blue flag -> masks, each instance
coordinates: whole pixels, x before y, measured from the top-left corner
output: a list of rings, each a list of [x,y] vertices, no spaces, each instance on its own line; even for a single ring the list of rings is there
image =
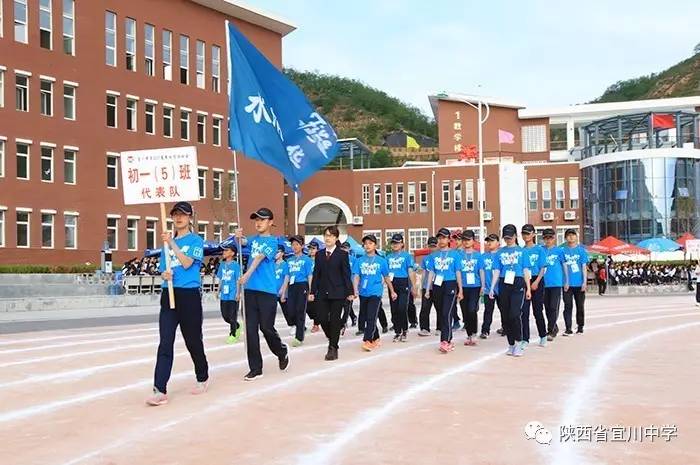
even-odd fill
[[[241,151],[247,156],[265,163],[281,173],[296,192],[300,184],[336,157],[339,148],[335,131],[311,105],[300,89],[271,63],[248,41],[232,23],[227,22],[227,35],[229,47],[229,74],[230,78],[229,103],[229,145],[231,149]]]

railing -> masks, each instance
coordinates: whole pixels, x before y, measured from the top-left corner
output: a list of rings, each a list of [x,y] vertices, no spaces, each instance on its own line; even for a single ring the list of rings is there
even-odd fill
[[[584,159],[604,154],[615,153],[626,151],[655,149],[672,148],[700,148],[700,138],[684,137],[680,138],[667,136],[665,137],[656,137],[651,140],[647,139],[630,139],[618,142],[610,140],[606,143],[595,144],[584,147],[581,152]]]
[[[159,276],[151,276],[146,275],[142,276],[126,276],[123,278],[122,285],[125,293],[129,295],[137,295],[160,294],[162,289],[163,279]],[[206,275],[202,277],[202,284],[201,289],[204,294],[218,292],[219,284],[213,275]]]

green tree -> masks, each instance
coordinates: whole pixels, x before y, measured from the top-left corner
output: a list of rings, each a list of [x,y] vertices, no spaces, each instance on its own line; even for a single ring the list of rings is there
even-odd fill
[[[385,149],[380,149],[372,155],[371,160],[371,167],[376,168],[390,167],[394,166],[393,163],[393,159],[389,151]]]

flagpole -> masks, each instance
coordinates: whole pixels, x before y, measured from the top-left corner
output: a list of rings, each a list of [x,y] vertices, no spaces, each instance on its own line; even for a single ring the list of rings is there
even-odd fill
[[[295,211],[295,217],[294,215],[295,221],[295,225],[294,229],[295,231],[295,235],[299,234],[298,218],[299,212],[299,201],[298,193],[295,189],[294,193]]]

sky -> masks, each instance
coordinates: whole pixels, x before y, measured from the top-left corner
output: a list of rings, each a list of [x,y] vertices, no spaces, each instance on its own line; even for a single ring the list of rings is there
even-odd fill
[[[700,0],[649,1],[645,0],[588,1],[554,0],[437,0],[429,1],[407,0],[244,0],[249,4],[290,21],[299,28],[283,39],[283,66],[357,79],[415,106],[432,117],[427,95],[443,91],[498,97],[533,108],[568,105],[587,102],[601,95],[608,86],[618,81],[660,71],[692,55],[693,47],[700,42]]]

